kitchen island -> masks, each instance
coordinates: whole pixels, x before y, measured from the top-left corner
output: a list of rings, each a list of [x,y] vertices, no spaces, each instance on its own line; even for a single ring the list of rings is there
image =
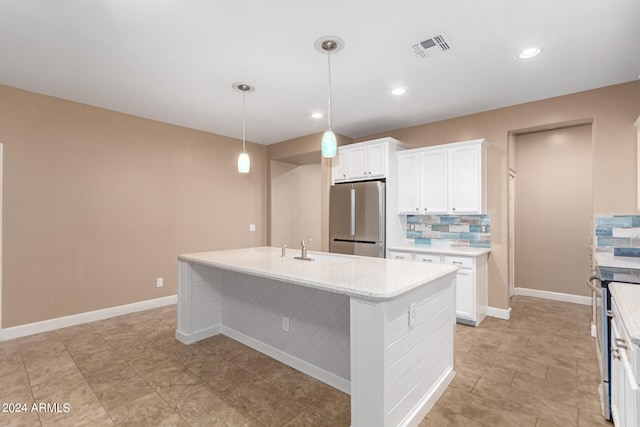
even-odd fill
[[[221,333],[228,336],[351,395],[351,426],[358,427],[417,425],[453,378],[453,345],[455,322],[455,287],[456,267],[445,265],[427,265],[405,261],[321,253],[309,253],[315,261],[296,260],[292,252],[281,258],[281,248],[261,247],[180,255],[179,260],[177,340],[187,344]]]

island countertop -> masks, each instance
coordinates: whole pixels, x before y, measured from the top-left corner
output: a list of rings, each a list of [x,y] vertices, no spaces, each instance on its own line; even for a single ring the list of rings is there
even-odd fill
[[[391,300],[429,283],[434,280],[457,271],[457,266],[418,263],[406,261],[317,252],[309,252],[309,257],[316,258],[315,262],[293,259],[299,254],[299,250],[289,249],[286,257],[281,258],[281,248],[271,247],[250,248],[196,253],[180,255],[179,260],[276,280],[365,299],[380,301]]]

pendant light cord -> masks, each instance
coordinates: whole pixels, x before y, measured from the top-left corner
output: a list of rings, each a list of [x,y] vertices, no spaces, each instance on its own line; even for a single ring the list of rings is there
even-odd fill
[[[246,137],[246,104],[245,100],[246,96],[246,92],[247,91],[243,90],[243,153],[246,153],[246,141],[245,143]]]
[[[331,72],[331,60],[330,58],[331,54],[331,50],[327,50],[328,58],[328,85],[329,91],[328,89],[329,94],[328,101],[328,127],[331,132],[332,129],[332,112],[331,105],[332,95]]]

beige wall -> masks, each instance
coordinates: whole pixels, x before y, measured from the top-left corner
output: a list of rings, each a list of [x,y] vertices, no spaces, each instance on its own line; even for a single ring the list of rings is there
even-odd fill
[[[322,240],[322,209],[321,202],[322,184],[321,179],[322,175],[318,152],[318,163],[304,164],[300,165],[276,160],[271,162],[271,222],[270,226],[272,245],[279,247],[286,244],[293,253],[299,252],[301,239],[305,239],[308,243],[308,250],[321,250]]]
[[[492,217],[492,250],[489,260],[489,303],[491,307],[505,308],[509,307],[508,286],[508,180],[508,144],[511,134],[527,129],[552,127],[561,124],[589,121],[593,120],[593,151],[594,165],[593,186],[594,214],[636,212],[636,130],[633,123],[640,114],[640,80],[629,83],[533,102],[429,124],[391,131],[359,138],[356,142],[384,136],[391,136],[414,147],[419,147],[479,138],[486,138],[490,144],[488,152],[488,212]]]
[[[266,147],[248,143],[252,166],[250,175],[239,175],[235,164],[242,145],[238,140],[135,117],[32,93],[0,85],[0,143],[4,144],[2,328],[176,294],[176,258],[179,253],[265,245],[266,241],[266,208],[267,202]],[[164,277],[164,287],[159,289],[155,285],[156,277]],[[257,224],[257,232],[249,233],[249,223]]]
[[[517,135],[516,150],[517,171],[515,222],[515,287],[574,295],[587,296],[591,293],[585,284],[585,279],[591,275],[592,193],[592,125],[583,125]]]

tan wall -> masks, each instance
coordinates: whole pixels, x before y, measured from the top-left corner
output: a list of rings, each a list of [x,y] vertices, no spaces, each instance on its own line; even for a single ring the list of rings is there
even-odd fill
[[[266,146],[247,144],[253,167],[249,175],[239,175],[235,164],[242,145],[238,140],[135,117],[32,93],[0,85],[0,143],[4,144],[2,328],[176,294],[176,258],[179,253],[265,245],[266,239]],[[156,289],[155,277],[164,277],[164,288]],[[257,231],[250,234],[248,223],[256,223]]]
[[[414,147],[420,147],[486,137],[490,144],[488,152],[488,212],[492,217],[492,250],[489,260],[489,303],[491,307],[505,308],[509,307],[508,286],[508,154],[508,143],[512,133],[526,129],[551,127],[557,124],[589,120],[593,120],[594,195],[594,214],[636,212],[636,130],[633,123],[640,114],[640,80],[628,83],[519,105],[453,119],[358,138],[356,142],[384,136],[391,136]]]
[[[516,143],[517,161],[515,227],[515,287],[590,297],[590,291],[584,282],[591,274],[592,194],[592,125],[584,125],[518,135]]]
[[[271,239],[274,246],[281,246],[286,244],[293,253],[299,252],[301,238],[308,242],[308,250],[321,250],[322,240],[322,209],[321,202],[322,184],[321,163],[316,163],[299,165],[280,161],[271,161]]]

